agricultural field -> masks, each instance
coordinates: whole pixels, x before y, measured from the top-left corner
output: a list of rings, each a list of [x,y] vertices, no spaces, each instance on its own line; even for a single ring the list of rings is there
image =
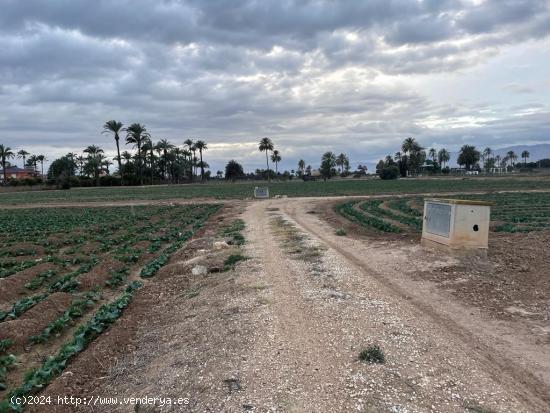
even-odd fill
[[[402,179],[387,181],[376,179],[355,179],[308,182],[297,180],[282,182],[226,182],[178,185],[167,185],[143,187],[121,187],[75,188],[63,191],[59,190],[16,192],[0,192],[0,205],[42,204],[55,203],[74,203],[114,201],[185,199],[211,198],[216,199],[240,199],[251,198],[255,186],[269,186],[271,196],[286,195],[290,197],[345,196],[429,193],[486,191],[542,190],[550,190],[550,178],[541,177],[537,178],[523,177],[504,177],[480,178],[467,178]]]
[[[0,231],[3,237],[0,253],[0,412],[19,411],[21,406],[10,404],[9,397],[30,395],[41,389],[62,372],[70,359],[79,353],[121,315],[145,280],[154,277],[176,251],[180,250],[209,217],[222,207],[217,204],[149,206],[0,210]],[[238,240],[238,234],[227,229]]]
[[[339,203],[335,208],[338,213],[348,219],[370,230],[388,233],[420,233],[422,229],[422,220],[424,197],[401,197],[383,199],[355,200]],[[495,232],[504,232],[508,233],[536,231],[550,229],[550,193],[513,193],[450,196],[446,198],[479,200],[492,202],[491,219],[491,230]]]

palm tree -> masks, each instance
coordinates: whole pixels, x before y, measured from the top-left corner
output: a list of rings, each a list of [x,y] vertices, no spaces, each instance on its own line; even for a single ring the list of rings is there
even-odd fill
[[[515,160],[517,160],[517,156],[514,151],[508,151],[506,155],[507,155],[509,161],[511,166],[515,166],[514,165]]]
[[[41,163],[41,175],[44,176],[44,169],[43,167],[44,161],[48,161],[47,160],[44,155],[38,155],[36,158],[37,161]]]
[[[438,160],[441,166],[442,165],[444,168],[446,165],[446,164],[450,159],[450,155],[448,151],[444,148],[443,148],[439,150],[438,155]]]
[[[524,166],[526,166],[527,160],[528,159],[530,155],[529,151],[525,150],[521,153],[521,156],[524,160]]]
[[[154,155],[153,150],[154,152],[155,146],[151,138],[147,138],[143,145],[142,150],[143,148],[144,154],[144,159],[146,159],[147,155],[148,152],[149,156],[149,163],[151,171],[151,185],[155,184],[154,183]]]
[[[128,163],[132,158],[132,157],[131,153],[127,151],[123,151],[121,155],[122,159],[123,159],[127,162],[124,164],[128,164]]]
[[[495,162],[500,168],[501,166],[501,159],[502,159],[500,155],[496,155],[495,158]]]
[[[23,168],[25,168],[26,161],[26,157],[30,155],[30,153],[22,149],[17,152],[17,157],[18,159],[22,158],[23,160]]]
[[[162,157],[164,165],[163,164],[163,168],[162,175],[163,173],[163,178],[166,179],[166,174],[168,163],[168,151],[175,148],[176,147],[172,144],[166,139],[162,139],[157,143],[156,148],[157,150],[162,151]]]
[[[491,159],[492,151],[493,150],[489,147],[487,147],[483,150],[482,154],[482,158],[483,156],[484,163],[488,161],[487,160]]]
[[[7,182],[7,174],[6,170],[7,162],[9,159],[14,158],[15,154],[14,153],[10,147],[7,147],[2,144],[0,144],[0,159],[3,171],[3,179],[5,185]]]
[[[402,144],[402,148],[401,148],[404,153],[407,154],[412,150],[417,143],[416,142],[414,138],[410,137],[404,140]]]
[[[303,175],[305,171],[305,167],[306,165],[304,160],[302,159],[300,159],[298,163],[298,166],[299,170],[301,173]]]
[[[124,179],[122,168],[120,151],[119,142],[120,137],[119,134],[123,129],[123,124],[120,122],[114,120],[110,120],[105,123],[103,127],[104,129],[102,133],[113,133],[116,144],[117,150],[117,159],[119,170],[121,177],[121,185],[123,185]]]
[[[71,168],[69,168],[69,176],[73,176],[71,175],[75,174],[76,164],[77,155],[71,152],[70,152],[65,156],[70,160],[71,166]]]
[[[268,182],[270,182],[270,177],[269,162],[268,152],[273,150],[274,146],[272,141],[269,137],[265,137],[260,141],[259,145],[259,149],[260,153],[265,151],[266,155],[266,164],[267,168]]]
[[[37,166],[38,160],[36,155],[31,155],[27,160],[27,166],[31,167],[34,169],[35,175],[37,172]]]
[[[274,150],[271,156],[272,163],[273,162],[274,162],[276,166],[276,174],[278,174],[278,164],[281,160],[282,159],[278,150]]]
[[[430,148],[429,151],[429,155],[433,162],[434,164],[436,161],[436,155],[437,153],[435,148]]]
[[[78,164],[79,168],[79,175],[82,176],[83,174],[84,165],[85,159],[83,156],[78,156],[76,159],[76,163]]]
[[[336,158],[336,165],[338,166],[338,170],[339,172],[343,171],[343,168],[345,164],[347,156],[343,153],[340,153]]]
[[[90,145],[83,150],[84,153],[88,154],[85,167],[87,176],[91,171],[96,181],[96,185],[99,186],[99,177],[101,169],[101,164],[104,159],[104,150],[96,145]]]
[[[185,140],[184,143],[187,147],[189,152],[189,162],[190,160],[189,166],[190,170],[190,176],[192,180],[193,178],[193,160],[191,155],[192,151],[194,154],[193,146],[194,148],[194,144],[193,140],[188,138],[188,139]]]
[[[195,148],[199,151],[200,159],[201,177],[201,181],[205,180],[204,179],[204,171],[205,163],[203,163],[203,151],[208,149],[207,146],[206,142],[202,141],[203,140],[198,140],[195,144]]]
[[[477,164],[481,156],[480,152],[476,150],[475,146],[471,145],[463,145],[460,150],[457,160],[458,165],[465,165],[466,170],[471,170],[472,166]]]
[[[126,130],[127,134],[126,139],[126,143],[134,144],[134,148],[137,148],[137,152],[138,176],[140,185],[143,185],[142,166],[142,152],[141,148],[146,139],[150,138],[150,135],[147,131],[145,126],[138,123],[132,123]]]
[[[419,168],[424,161],[425,153],[422,147],[416,142],[414,138],[410,137],[404,140],[401,148],[404,153],[407,157],[408,161],[407,166],[407,171],[408,173],[411,169],[415,171]]]

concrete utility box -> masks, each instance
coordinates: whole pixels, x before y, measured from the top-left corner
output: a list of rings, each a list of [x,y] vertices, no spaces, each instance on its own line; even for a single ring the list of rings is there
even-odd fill
[[[264,199],[269,198],[269,189],[265,187],[255,187],[254,192],[254,196],[255,198]]]
[[[492,204],[488,202],[450,199],[426,199],[424,206],[422,245],[432,245],[437,244],[446,246],[454,250],[479,250],[484,253],[488,248],[488,244],[490,217],[490,208]]]

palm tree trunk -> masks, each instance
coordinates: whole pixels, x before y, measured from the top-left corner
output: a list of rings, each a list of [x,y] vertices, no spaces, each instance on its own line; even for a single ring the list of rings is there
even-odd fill
[[[268,182],[270,182],[269,164],[268,161],[268,152],[266,149],[266,164],[267,168]]]
[[[204,181],[204,168],[202,154],[202,149],[199,149],[200,157],[201,166],[200,164],[201,170],[201,181]]]
[[[142,168],[142,161],[141,144],[138,144],[138,174],[140,185],[143,185]]]
[[[2,159],[3,179],[3,184],[5,185],[7,182],[6,166],[6,162],[4,156]]]
[[[151,169],[151,185],[154,185],[154,157],[152,147],[152,142],[151,144],[151,148],[150,155],[151,159],[150,163]]]
[[[123,174],[121,158],[119,145],[119,141],[118,134],[115,138],[117,149],[119,171],[121,178],[121,187],[124,183],[124,178]]]

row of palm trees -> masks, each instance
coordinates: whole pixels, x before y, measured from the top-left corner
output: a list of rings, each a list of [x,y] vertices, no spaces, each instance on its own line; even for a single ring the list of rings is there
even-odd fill
[[[518,159],[518,155],[512,150],[508,151],[504,157],[502,157],[499,155],[493,156],[493,151],[490,147],[486,147],[483,151],[480,156],[485,168],[498,167],[504,167],[508,166],[513,167]],[[525,150],[521,152],[521,157],[526,165],[528,160],[530,156],[530,151]]]
[[[143,185],[144,176],[143,172],[149,156],[151,175],[151,180],[153,180],[155,161],[154,151],[158,152],[158,157],[162,161],[160,165],[162,178],[167,179],[173,169],[174,164],[185,160],[187,174],[192,180],[197,172],[197,168],[200,168],[201,181],[205,178],[205,170],[208,166],[203,160],[203,154],[208,148],[207,143],[202,140],[194,141],[190,139],[185,140],[184,144],[184,148],[180,148],[170,142],[166,139],[162,139],[156,143],[153,143],[151,135],[147,130],[146,126],[139,123],[134,123],[125,128],[121,122],[114,120],[105,122],[102,133],[109,133],[113,135],[116,144],[117,156],[114,158],[117,162],[122,184],[125,182],[124,171],[122,162],[124,158],[128,163],[133,156],[127,151],[120,153],[120,134],[126,133],[125,143],[133,145],[133,149],[138,150],[134,156],[137,169],[138,182]],[[197,158],[197,150],[199,154],[199,158]]]
[[[449,151],[444,148],[437,150],[434,148],[430,148],[427,153],[423,147],[413,138],[406,138],[403,142],[401,148],[402,152],[396,152],[393,159],[397,164],[401,171],[402,175],[417,172],[422,165],[427,161],[432,165],[444,169],[451,158]],[[493,151],[489,146],[480,152],[472,145],[465,145],[459,150],[457,161],[458,165],[465,165],[469,169],[477,164],[481,160],[485,169],[489,169],[495,167],[504,167],[508,166],[513,167],[518,157],[514,151],[508,151],[504,158],[499,155],[493,156]],[[529,151],[525,150],[520,154],[525,164],[530,155]],[[390,164],[391,156],[386,157],[385,164]]]
[[[265,152],[266,160],[266,169],[269,182],[271,179],[269,164],[269,157],[275,165],[275,173],[278,174],[278,164],[282,159],[279,150],[274,149],[274,145],[271,138],[265,137],[260,140],[258,148],[260,152]],[[272,152],[270,157],[269,154],[270,150]]]
[[[32,168],[36,172],[38,168],[39,162],[41,165],[42,176],[44,173],[44,164],[47,160],[44,155],[32,155],[28,152],[22,149],[15,153],[11,147],[0,144],[0,160],[3,171],[4,182],[8,181],[7,180],[7,173],[6,169],[11,165],[9,160],[15,158],[23,160],[23,168]]]

